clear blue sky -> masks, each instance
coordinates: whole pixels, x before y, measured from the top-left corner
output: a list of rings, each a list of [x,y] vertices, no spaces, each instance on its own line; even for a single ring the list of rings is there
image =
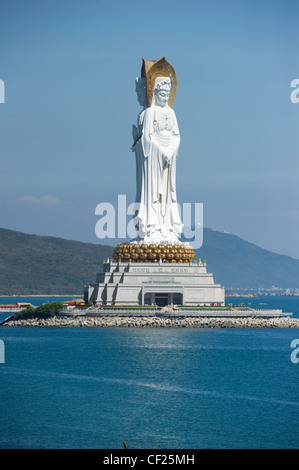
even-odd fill
[[[4,80],[6,88],[6,103],[0,105],[0,226],[29,233],[57,236],[98,243],[94,230],[98,218],[94,213],[96,205],[101,202],[115,202],[118,194],[126,194],[129,202],[133,202],[135,193],[135,160],[130,148],[132,143],[131,128],[140,109],[136,97],[134,80],[140,73],[142,55],[149,60],[164,56],[175,68],[178,79],[178,89],[174,107],[181,132],[181,146],[178,164],[177,187],[179,202],[204,202],[204,225],[219,230],[226,230],[270,250],[299,258],[299,104],[292,104],[290,82],[299,76],[299,1],[235,0],[170,0],[145,2],[125,0],[62,0],[46,1],[1,0],[0,7],[0,79]]]

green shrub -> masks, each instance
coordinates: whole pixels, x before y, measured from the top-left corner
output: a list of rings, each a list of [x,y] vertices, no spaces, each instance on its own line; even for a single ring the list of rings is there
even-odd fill
[[[39,318],[48,318],[52,317],[57,316],[64,306],[62,302],[60,301],[58,302],[53,302],[45,304],[40,305],[42,306],[34,307],[30,306],[23,310],[14,314],[13,319],[16,320],[20,319]]]

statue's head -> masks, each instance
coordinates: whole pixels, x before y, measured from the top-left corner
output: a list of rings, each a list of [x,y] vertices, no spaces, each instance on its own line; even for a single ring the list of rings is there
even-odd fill
[[[177,82],[176,75],[175,71],[169,62],[166,61],[165,56],[157,60],[153,60],[149,61],[142,57],[143,62],[141,72],[141,77],[145,77],[146,81],[147,102],[147,106],[150,106],[155,103],[155,95],[154,90],[157,84],[161,84],[165,79],[169,79],[161,86],[167,86],[167,88],[170,88],[169,93],[169,97],[168,101],[167,106],[172,107],[174,103],[176,94],[177,86]],[[156,94],[158,93],[156,90]]]
[[[137,97],[138,101],[141,106],[146,107],[147,105],[146,83],[146,81],[144,77],[137,77],[135,80],[136,89]]]
[[[163,107],[165,107],[168,103],[169,97],[171,89],[171,81],[169,77],[161,76],[156,78],[154,87],[153,96],[153,102],[157,105]]]

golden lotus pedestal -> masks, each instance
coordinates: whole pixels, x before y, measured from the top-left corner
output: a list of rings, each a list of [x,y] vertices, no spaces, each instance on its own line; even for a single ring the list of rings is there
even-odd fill
[[[177,244],[154,244],[122,243],[117,245],[113,253],[113,259],[118,262],[156,263],[190,263],[196,259],[196,255],[194,250],[191,245]]]

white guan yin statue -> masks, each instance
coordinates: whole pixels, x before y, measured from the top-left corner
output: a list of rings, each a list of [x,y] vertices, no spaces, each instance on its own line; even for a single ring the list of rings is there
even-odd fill
[[[138,240],[148,244],[157,244],[161,243],[180,244],[179,238],[183,229],[177,202],[176,189],[176,163],[180,142],[180,134],[175,113],[168,103],[175,101],[176,79],[172,67],[163,58],[158,61],[147,62],[144,58],[143,72],[144,76],[136,79],[136,90],[139,102],[143,109],[138,115],[137,126],[133,126],[133,136],[134,142],[132,148],[136,156],[136,211],[134,220],[138,233]]]

